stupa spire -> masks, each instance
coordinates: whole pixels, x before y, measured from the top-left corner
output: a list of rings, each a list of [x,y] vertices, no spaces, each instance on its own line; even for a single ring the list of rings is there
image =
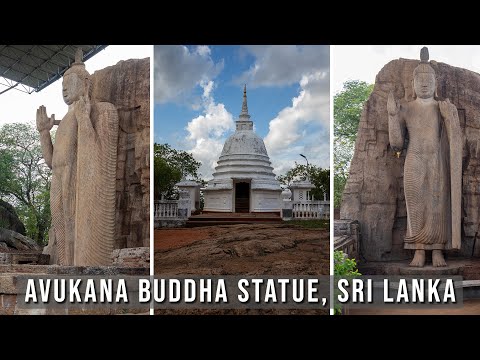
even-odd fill
[[[246,92],[246,83],[244,86],[243,101],[242,106],[242,110],[240,116],[241,119],[246,118],[250,119],[250,115],[248,113],[247,97]]]

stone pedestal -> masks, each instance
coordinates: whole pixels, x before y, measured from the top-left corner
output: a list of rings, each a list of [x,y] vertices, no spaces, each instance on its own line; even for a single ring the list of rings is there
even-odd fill
[[[16,264],[47,265],[49,264],[50,256],[37,251],[38,252],[12,252],[0,253],[0,264],[4,265],[11,264]]]
[[[302,201],[302,202],[314,200],[312,195],[311,194],[311,190],[315,187],[310,181],[306,180],[301,180],[303,181],[294,181],[290,186],[290,188],[292,192],[292,200],[295,201]]]
[[[292,192],[287,187],[286,189],[282,191],[282,213],[282,219],[287,221],[293,219],[293,215],[292,202],[291,198],[292,196]]]
[[[180,190],[179,192],[178,209],[178,218],[183,219],[189,218],[191,216],[192,210],[191,206],[192,204],[190,196],[190,193],[186,190]]]
[[[400,261],[366,262],[359,262],[358,265],[359,272],[363,275],[399,276],[416,276],[420,277],[425,276],[440,276],[459,275],[464,277],[464,279],[471,279],[478,278],[478,273],[480,269],[480,261],[475,259],[455,258],[450,257],[446,259],[447,261],[447,267],[433,267],[431,264],[431,259],[427,257],[427,265],[421,268],[409,266],[411,259]]]
[[[416,276],[420,277],[425,276],[425,277],[429,276],[433,277],[455,275],[460,275],[464,266],[458,264],[448,265],[445,267],[434,267],[430,265],[427,265],[421,268],[411,267],[407,265],[399,268],[399,274],[409,276]]]
[[[44,314],[51,315],[82,314],[99,314],[106,315],[111,314],[126,313],[122,310],[118,311],[112,310],[106,305],[102,309],[88,311],[69,309],[68,307],[48,310],[42,309],[23,309],[18,307],[17,292],[18,290],[16,285],[20,278],[27,276],[42,276],[58,277],[62,276],[75,277],[85,276],[87,277],[102,276],[106,277],[111,276],[120,276],[124,278],[130,276],[136,276],[149,277],[149,267],[133,267],[103,266],[99,267],[79,266],[24,265],[20,264],[0,265],[0,315],[25,315]],[[147,303],[144,309],[137,310],[133,309],[132,312],[137,312],[148,313],[149,304]]]
[[[118,249],[114,250],[112,255],[113,259],[113,265],[115,266],[124,267],[149,268],[150,264],[150,247],[138,247],[136,248],[130,248]]]
[[[343,251],[349,258],[360,259],[359,247],[360,233],[359,225],[358,221],[346,220],[334,220],[334,250]]]
[[[200,190],[201,184],[197,183],[196,181],[188,180],[182,180],[182,181],[175,184],[179,189],[180,191],[184,191],[188,193],[188,196],[190,200],[190,206],[189,204],[190,212],[196,212],[194,211],[200,210]]]

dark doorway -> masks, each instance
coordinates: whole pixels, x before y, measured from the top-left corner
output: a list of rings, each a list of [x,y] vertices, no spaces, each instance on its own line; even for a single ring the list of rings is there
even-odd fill
[[[246,213],[250,212],[249,211],[250,206],[249,202],[250,196],[250,183],[244,182],[240,182],[235,184],[235,212]]]

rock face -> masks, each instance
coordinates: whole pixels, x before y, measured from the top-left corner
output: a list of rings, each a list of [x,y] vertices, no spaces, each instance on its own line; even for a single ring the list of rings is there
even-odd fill
[[[26,231],[24,225],[20,220],[17,215],[14,208],[8,203],[0,199],[0,227],[14,231],[22,235],[26,235]]]
[[[330,252],[329,231],[325,229],[306,229],[284,224],[240,224],[182,229],[155,230],[155,275],[159,277],[174,277],[179,275],[202,276],[215,275],[219,276],[228,275],[266,276],[285,275],[317,276],[329,274]],[[178,315],[292,315],[296,314],[303,315],[328,315],[328,309],[250,309],[156,309],[154,314],[163,315],[169,314]]]
[[[188,274],[197,275],[238,275],[242,274],[253,275],[307,275],[316,276],[329,274],[329,231],[324,229],[307,229],[295,227],[287,224],[239,224],[187,229],[165,230],[156,230],[155,261],[155,274],[165,276]]]
[[[395,98],[405,102],[413,100],[413,70],[419,64],[418,60],[399,59],[390,62],[377,74],[374,89],[364,107],[359,126],[354,155],[350,169],[350,175],[343,194],[340,217],[359,221],[361,232],[361,253],[367,261],[398,260],[410,258],[411,252],[403,249],[407,220],[403,184],[403,171],[405,156],[405,150],[398,159],[389,143],[388,128],[387,99],[390,91],[394,92]],[[474,235],[480,228],[480,75],[471,71],[431,61],[437,80],[437,99],[442,100],[449,99],[457,107],[462,131],[462,239],[460,255],[472,254]],[[480,243],[474,248],[475,254],[480,255]]]
[[[18,217],[13,207],[5,201],[0,200],[0,252],[8,252],[16,250],[40,250],[39,245],[35,243],[35,241],[25,236],[26,234],[25,227]],[[8,257],[8,254],[3,255]]]
[[[150,58],[121,61],[115,65],[95,72],[92,77],[92,97],[97,101],[103,101],[112,103],[117,107],[119,118],[119,128],[117,158],[116,201],[116,232],[114,248],[118,248],[149,246],[150,182],[149,156],[150,152]]]
[[[35,241],[29,238],[18,233],[4,228],[0,228],[0,244],[6,244],[1,247],[6,250],[9,248],[17,250],[39,250],[41,249],[39,245],[35,243]]]

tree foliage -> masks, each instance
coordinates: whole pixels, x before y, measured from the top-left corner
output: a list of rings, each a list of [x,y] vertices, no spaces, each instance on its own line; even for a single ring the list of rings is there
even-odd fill
[[[312,183],[315,187],[311,192],[315,199],[320,200],[324,200],[324,194],[326,195],[326,199],[329,199],[330,189],[330,169],[323,169],[315,165],[309,164],[308,169],[306,165],[296,163],[295,161],[295,166],[291,169],[287,171],[286,175],[281,175],[277,177],[278,181],[282,184],[288,187],[294,181],[302,180],[303,181],[307,179],[307,174]]]
[[[180,170],[175,167],[170,165],[165,159],[158,157],[154,157],[154,186],[155,198],[161,198],[162,194],[168,198],[172,196],[174,184],[180,181],[182,176]]]
[[[355,259],[350,259],[344,252],[339,250],[334,250],[334,272],[335,280],[337,281],[341,278],[348,278],[357,277],[361,275],[357,268],[357,264]],[[342,308],[341,304],[335,301],[334,310],[334,314],[338,315],[342,313]],[[335,299],[339,294],[339,290],[336,288],[334,293]]]
[[[0,196],[14,207],[26,228],[27,236],[42,244],[46,244],[51,221],[50,206],[50,189],[51,171],[44,162],[38,132],[33,124],[19,123],[4,124],[0,129]]]
[[[359,80],[352,80],[344,83],[342,91],[334,96],[334,206],[339,208],[343,191],[348,178],[348,174],[351,160],[353,156],[355,142],[359,123],[364,104],[373,90],[373,85]]]
[[[154,143],[154,198],[159,199],[163,196],[168,199],[174,198],[176,193],[175,184],[183,178],[188,178],[201,182],[198,172],[201,163],[195,160],[192,154],[182,150],[173,149],[169,144],[160,144]]]
[[[357,264],[355,259],[350,259],[344,252],[339,250],[334,250],[334,275],[341,277],[358,276],[362,275],[360,274],[357,268]]]
[[[342,91],[334,96],[334,133],[335,137],[342,138],[354,142],[356,138],[358,126],[365,101],[367,100],[373,90],[373,84],[369,84],[363,81],[355,80],[351,80],[344,83]]]

